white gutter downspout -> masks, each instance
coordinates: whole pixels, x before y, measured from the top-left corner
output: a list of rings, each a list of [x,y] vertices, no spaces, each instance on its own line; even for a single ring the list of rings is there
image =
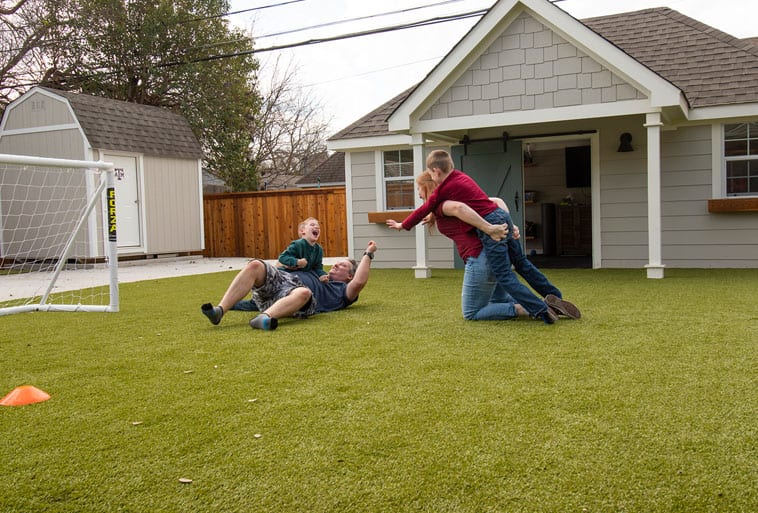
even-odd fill
[[[426,227],[419,223],[415,229],[416,265],[413,267],[416,279],[431,277],[431,270],[428,266],[427,259],[428,250],[427,246]],[[425,159],[423,142],[424,138],[421,134],[412,134],[412,143],[414,168],[413,187],[416,192],[415,177],[422,173],[425,168]],[[415,197],[414,208],[418,208],[423,204],[418,194],[414,194]]]
[[[647,271],[647,278],[660,279],[664,277],[664,266],[662,262],[661,182],[661,145],[660,136],[662,123],[660,112],[646,114],[647,144],[648,151],[647,158],[647,170],[648,212],[648,240],[649,262],[645,267]]]

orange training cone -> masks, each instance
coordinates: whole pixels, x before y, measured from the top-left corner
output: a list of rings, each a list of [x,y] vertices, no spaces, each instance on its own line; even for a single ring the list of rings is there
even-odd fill
[[[0,400],[0,405],[5,406],[18,406],[31,404],[41,402],[50,399],[50,395],[43,391],[33,386],[25,385],[16,388]]]

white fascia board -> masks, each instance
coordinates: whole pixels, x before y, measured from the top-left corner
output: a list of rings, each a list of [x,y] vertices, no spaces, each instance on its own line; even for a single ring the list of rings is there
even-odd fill
[[[404,134],[388,134],[388,135],[347,139],[343,139],[332,141],[327,141],[327,150],[344,152],[348,151],[369,150],[373,150],[377,148],[392,146],[407,146],[411,145],[412,139],[410,135]]]
[[[500,35],[500,31],[495,30],[499,25],[506,26],[522,11],[512,12],[513,8],[518,4],[518,0],[502,0],[493,6],[471,30],[467,33],[404,101],[389,118],[389,131],[409,130],[411,118],[415,112],[426,110],[423,103],[431,104],[436,98],[435,91],[446,90],[471,64],[480,54],[474,51],[480,47],[486,48],[491,42],[486,39],[493,40]]]
[[[456,137],[452,137],[441,133],[431,132],[423,132],[424,140],[429,142],[447,144],[458,144],[459,139]]]
[[[27,128],[6,130],[3,131],[3,135],[21,135],[33,133],[50,132],[64,130],[80,129],[80,125],[76,123],[69,123],[71,124],[57,125],[51,125]]]
[[[758,117],[758,104],[740,104],[720,106],[696,108],[690,110],[688,120],[693,121],[735,120],[740,118],[751,119]]]
[[[437,99],[435,92],[446,90],[471,64],[480,55],[475,49],[488,47],[516,17],[525,11],[537,19],[588,56],[593,57],[627,82],[648,96],[650,105],[654,108],[683,105],[683,94],[679,89],[599,35],[558,7],[542,0],[500,0],[474,27],[418,86],[389,118],[389,131],[410,130],[411,124]]]
[[[645,114],[655,110],[647,100],[633,100],[633,101],[563,107],[526,111],[514,111],[502,113],[441,119],[417,121],[414,125],[414,130],[422,133],[453,130],[473,129],[491,126],[509,126],[575,120]]]

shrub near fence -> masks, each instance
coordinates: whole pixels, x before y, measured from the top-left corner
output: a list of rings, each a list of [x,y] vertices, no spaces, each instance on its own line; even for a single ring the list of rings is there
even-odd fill
[[[205,249],[203,255],[207,257],[254,257],[275,260],[291,241],[300,237],[297,230],[299,222],[308,217],[315,217],[320,220],[321,230],[319,241],[324,250],[324,256],[331,257],[348,256],[345,187],[325,187],[316,189],[301,189],[236,193],[208,194],[204,196]]]

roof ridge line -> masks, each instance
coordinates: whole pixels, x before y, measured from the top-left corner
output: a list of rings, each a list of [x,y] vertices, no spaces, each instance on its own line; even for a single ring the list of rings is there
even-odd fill
[[[664,15],[677,22],[707,34],[723,43],[734,47],[740,50],[748,52],[758,57],[758,47],[742,39],[736,37],[717,28],[699,21],[668,7],[657,8]]]

